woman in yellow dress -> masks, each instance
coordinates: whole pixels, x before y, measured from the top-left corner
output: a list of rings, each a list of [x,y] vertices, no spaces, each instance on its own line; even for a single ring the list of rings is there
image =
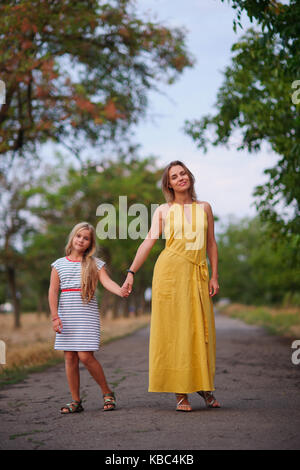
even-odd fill
[[[154,269],[152,285],[152,305],[149,352],[149,392],[168,392],[176,394],[177,404],[176,411],[192,411],[187,394],[196,392],[203,397],[208,407],[213,408],[221,407],[212,393],[214,385],[216,346],[214,316],[212,298],[219,291],[217,266],[218,262],[218,252],[214,234],[214,221],[210,203],[197,201],[194,189],[194,176],[180,160],[169,163],[163,174],[162,187],[167,203],[158,207],[154,213],[150,231],[138,249],[123,286],[131,293],[134,275],[145,261],[153,246],[163,232],[166,239],[165,248],[158,257]],[[209,258],[211,267],[211,278],[209,278],[206,256],[206,252]]]

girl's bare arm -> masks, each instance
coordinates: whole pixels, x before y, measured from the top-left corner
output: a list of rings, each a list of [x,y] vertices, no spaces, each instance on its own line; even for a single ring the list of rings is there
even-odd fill
[[[110,278],[104,266],[98,271],[98,276],[99,280],[105,289],[106,289],[114,294],[115,294],[122,297],[129,296],[124,292],[126,291],[122,290],[120,286]]]
[[[58,299],[60,286],[60,282],[58,274],[55,268],[52,268],[50,280],[50,284],[49,288],[48,297],[49,304],[51,315],[53,322],[53,327],[54,331],[59,332],[61,332],[62,327],[62,323],[61,320],[58,315]]]

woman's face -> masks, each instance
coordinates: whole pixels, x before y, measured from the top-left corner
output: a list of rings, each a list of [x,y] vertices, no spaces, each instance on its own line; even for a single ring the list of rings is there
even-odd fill
[[[171,187],[174,191],[175,192],[184,192],[188,189],[190,188],[190,181],[189,176],[186,171],[182,166],[178,165],[171,167],[169,171],[169,187]]]
[[[84,253],[89,247],[91,243],[91,235],[89,230],[87,229],[83,229],[79,231],[78,231],[74,237],[72,243],[72,248],[79,252],[80,252]]]

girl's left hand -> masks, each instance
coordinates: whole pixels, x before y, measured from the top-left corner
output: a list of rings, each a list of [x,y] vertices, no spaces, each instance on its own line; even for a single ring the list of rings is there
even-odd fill
[[[213,278],[209,280],[209,295],[212,297],[217,294],[218,294],[219,290],[219,287],[218,280]]]
[[[60,318],[61,317],[57,317],[53,322],[53,329],[55,332],[60,334],[62,331],[62,322]]]

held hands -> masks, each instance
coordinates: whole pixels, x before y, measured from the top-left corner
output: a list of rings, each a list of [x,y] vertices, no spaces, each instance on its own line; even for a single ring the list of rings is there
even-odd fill
[[[123,297],[128,297],[129,295],[128,289],[124,286],[124,283],[121,288],[119,289],[121,289],[121,293],[120,296]]]
[[[121,288],[122,292],[123,292],[126,294],[123,296],[128,297],[132,291],[133,283],[133,275],[130,273],[129,272]]]

